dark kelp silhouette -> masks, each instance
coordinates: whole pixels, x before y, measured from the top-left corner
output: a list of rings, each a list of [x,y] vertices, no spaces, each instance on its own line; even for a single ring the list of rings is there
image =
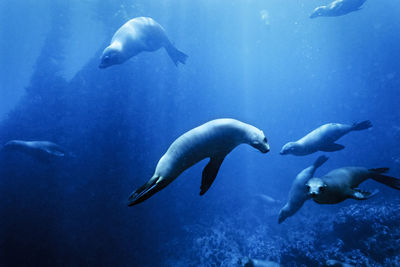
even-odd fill
[[[52,13],[51,28],[36,63],[30,83],[19,103],[0,124],[0,144],[13,139],[52,140],[74,152],[75,158],[50,167],[45,165],[40,166],[28,158],[22,160],[16,155],[0,153],[0,212],[3,216],[0,222],[0,247],[0,263],[18,265],[41,265],[45,262],[51,265],[73,265],[85,263],[92,266],[101,261],[103,265],[113,265],[117,261],[122,264],[132,262],[136,256],[124,249],[140,246],[143,238],[151,238],[151,231],[141,231],[146,225],[139,220],[132,220],[132,210],[126,209],[125,196],[130,193],[132,178],[145,176],[136,166],[144,166],[146,158],[139,152],[151,147],[151,141],[143,137],[152,124],[160,124],[159,131],[174,126],[174,118],[169,118],[168,126],[161,123],[169,115],[162,111],[169,107],[159,104],[164,96],[149,97],[156,90],[168,89],[168,93],[174,94],[177,87],[176,71],[163,66],[171,62],[156,62],[136,60],[123,67],[102,71],[97,68],[101,49],[94,51],[92,59],[68,82],[61,75],[65,42],[70,33],[68,20],[70,12],[67,4],[61,4],[56,1],[51,3]],[[111,25],[119,25],[125,18],[114,17]],[[159,80],[153,78],[157,72],[165,78]],[[146,110],[155,110],[155,116],[142,112]],[[143,256],[143,262],[151,258],[149,249],[149,257]],[[120,5],[114,5],[115,11]]]

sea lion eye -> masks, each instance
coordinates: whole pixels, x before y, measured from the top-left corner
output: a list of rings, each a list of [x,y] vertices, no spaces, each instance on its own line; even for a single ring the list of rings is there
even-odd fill
[[[265,136],[263,140],[266,144],[267,142],[267,138]]]
[[[308,185],[306,185],[306,189],[309,190],[310,190],[310,186]]]
[[[324,191],[325,189],[325,187],[323,186],[319,188],[320,191]]]

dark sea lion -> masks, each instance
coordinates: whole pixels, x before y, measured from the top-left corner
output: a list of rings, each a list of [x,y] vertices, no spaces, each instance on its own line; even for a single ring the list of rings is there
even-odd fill
[[[19,151],[29,155],[37,159],[42,161],[46,161],[51,158],[58,157],[62,157],[66,156],[65,150],[60,146],[52,142],[46,141],[29,141],[17,140],[13,140],[8,142],[4,146],[3,150],[14,151]]]
[[[339,203],[349,198],[360,200],[364,200],[370,198],[375,195],[378,191],[369,192],[361,190],[358,187],[361,183],[370,178],[378,182],[400,191],[400,179],[381,174],[388,171],[388,168],[369,169],[361,167],[344,167],[333,170],[327,174],[320,178],[311,178],[306,184],[308,193],[316,203],[323,204],[334,204]]]
[[[281,264],[271,261],[257,259],[245,258],[240,261],[240,265],[246,267],[279,267],[280,265]]]
[[[354,265],[353,265],[339,261],[335,260],[327,260],[324,266],[325,267],[354,267]]]
[[[295,214],[303,205],[306,200],[310,199],[307,189],[306,184],[309,179],[313,177],[316,170],[318,168],[328,160],[328,158],[324,156],[320,156],[313,164],[300,172],[296,177],[292,184],[289,194],[288,202],[284,206],[280,211],[278,221],[279,224],[283,222],[287,218]]]

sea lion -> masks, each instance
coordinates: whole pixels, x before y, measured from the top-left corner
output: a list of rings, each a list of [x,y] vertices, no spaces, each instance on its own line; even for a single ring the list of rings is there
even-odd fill
[[[265,194],[258,194],[256,195],[259,200],[260,200],[264,203],[270,205],[276,205],[281,203],[283,202],[279,200]]]
[[[360,10],[362,5],[367,1],[365,0],[336,0],[326,6],[322,6],[315,8],[311,15],[310,14],[310,18],[314,18],[322,16],[325,17],[341,16],[349,13],[352,12]]]
[[[178,177],[182,172],[205,158],[210,158],[209,162],[203,170],[200,195],[203,195],[210,187],[217,175],[219,169],[225,157],[237,146],[243,143],[249,144],[263,153],[267,153],[270,149],[266,138],[263,132],[257,128],[253,126],[234,119],[217,119],[208,122],[185,133],[173,142],[164,155],[162,156],[157,165],[153,176],[149,181],[132,193],[129,199],[129,206],[135,205],[147,199],[165,187]]]
[[[378,193],[378,189],[372,192],[363,191],[356,187],[360,184],[370,178],[378,182],[386,185],[395,189],[400,190],[400,179],[384,175],[381,173],[385,173],[390,169],[386,168],[368,169],[361,167],[344,167],[333,170],[327,174],[320,178],[311,178],[306,184],[308,193],[315,202],[319,204],[334,204],[339,203],[349,198],[360,200],[364,200],[370,198]]]
[[[5,144],[3,149],[11,151],[20,151],[29,155],[39,160],[43,161],[47,161],[51,158],[56,157],[62,157],[66,156],[65,150],[60,146],[52,142],[46,141],[30,141],[16,140],[12,140]]]
[[[240,265],[246,267],[279,267],[280,265],[281,264],[271,261],[263,260],[247,258],[243,258],[245,259],[240,260]]]
[[[335,260],[327,260],[324,266],[329,267],[354,267],[354,265],[353,265],[339,261]]]
[[[303,206],[304,202],[310,198],[307,191],[306,183],[309,179],[313,177],[316,170],[329,159],[325,156],[320,156],[312,165],[303,170],[297,175],[292,184],[289,194],[288,201],[280,211],[278,221],[279,224],[283,222],[287,218],[293,215]]]
[[[294,154],[292,155],[301,156],[306,155],[314,153],[318,151],[331,152],[340,150],[344,149],[344,145],[337,144],[334,142],[346,134],[352,131],[358,131],[367,129],[372,127],[371,121],[367,120],[359,123],[355,123],[351,125],[336,123],[331,123],[325,124],[321,126],[309,133],[305,136],[297,141],[288,143],[283,146],[280,152],[281,155]]]
[[[106,68],[110,66],[123,63],[130,58],[144,51],[152,52],[164,47],[175,65],[179,63],[185,64],[185,62],[188,56],[176,48],[169,40],[165,31],[162,26],[153,19],[148,17],[138,17],[128,21],[116,31],[111,41],[111,44],[103,51],[99,68]]]

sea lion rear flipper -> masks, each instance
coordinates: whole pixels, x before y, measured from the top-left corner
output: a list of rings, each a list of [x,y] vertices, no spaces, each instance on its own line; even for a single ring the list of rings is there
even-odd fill
[[[329,158],[324,155],[323,155],[319,157],[318,157],[316,161],[315,161],[313,165],[315,167],[313,168],[318,168],[324,164]]]
[[[376,195],[379,191],[378,189],[374,190],[373,192],[363,191],[359,189],[355,188],[354,188],[352,192],[351,198],[358,200],[365,200],[370,198]]]
[[[332,152],[341,150],[345,148],[344,146],[339,144],[333,143],[332,144],[326,145],[318,150],[326,152]]]
[[[64,153],[60,151],[54,150],[50,150],[46,149],[46,152],[50,154],[58,157],[62,157],[65,156],[65,153]]]
[[[130,196],[128,200],[128,206],[132,206],[142,202],[155,194],[168,185],[167,179],[162,179],[162,177],[154,176],[150,179],[150,180],[133,192]]]
[[[201,195],[205,194],[212,184],[216,177],[220,167],[224,159],[224,157],[219,157],[215,158],[210,158],[209,162],[204,169],[202,173],[202,178],[200,195]]]
[[[375,168],[369,169],[369,171],[379,173],[385,173],[389,171],[389,168],[385,167],[381,167],[383,168]]]
[[[367,120],[365,121],[364,121],[357,123],[353,123],[352,128],[351,130],[356,131],[364,130],[372,127],[372,125],[371,121]]]
[[[171,44],[167,44],[165,47],[166,50],[171,59],[177,67],[178,65],[178,63],[185,64],[188,57],[189,56],[179,50],[174,46]]]
[[[66,152],[65,154],[64,150],[59,147],[46,147],[42,149],[44,150],[42,151],[44,151],[49,154],[52,155],[59,157],[61,157],[65,156]]]
[[[371,169],[368,171],[372,171],[372,176],[371,178],[378,182],[386,185],[390,187],[395,189],[400,190],[400,179],[393,177],[392,177],[385,175],[380,174],[388,171],[388,168],[379,168],[377,169]]]

